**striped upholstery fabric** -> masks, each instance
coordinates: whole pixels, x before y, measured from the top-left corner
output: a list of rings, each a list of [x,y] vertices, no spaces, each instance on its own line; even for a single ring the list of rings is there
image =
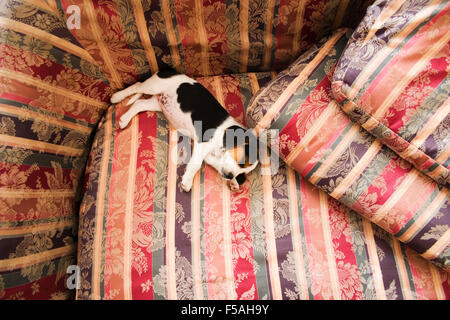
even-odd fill
[[[450,3],[446,0],[394,0],[388,1],[382,0],[375,3],[351,38],[348,47],[340,60],[333,78],[333,96],[343,105],[343,109],[353,120],[357,122],[417,168],[444,186],[450,187],[450,59]]]
[[[260,167],[254,170],[239,192],[231,193],[216,170],[204,165],[195,178],[192,191],[188,194],[180,189],[180,182],[189,154],[185,138],[169,127],[161,113],[140,113],[125,130],[118,129],[118,119],[127,109],[123,103],[109,108],[97,131],[87,170],[86,190],[80,213],[79,257],[82,279],[77,299],[353,299],[450,299],[448,274],[422,258],[414,251],[381,229],[339,203],[309,183],[283,162],[275,175],[261,174]],[[244,109],[255,92],[274,77],[273,73],[250,73],[246,74],[198,78],[207,87],[238,121],[244,124]]]
[[[167,64],[191,76],[214,75],[252,71],[280,70],[284,68],[311,45],[334,29],[344,24],[352,24],[355,28],[371,1],[350,0],[296,0],[286,1],[264,0],[163,0],[156,1],[122,0],[108,1],[62,0],[62,8],[65,12],[69,5],[78,5],[81,12],[81,21],[89,27],[71,30],[74,36],[90,54],[107,75],[113,85],[119,87],[135,82],[137,77],[145,78]]]
[[[77,214],[80,198],[77,192],[84,170],[92,134],[99,119],[107,106],[106,102],[112,91],[101,70],[65,27],[65,22],[54,7],[47,7],[45,1],[34,1],[43,8],[14,1],[3,1],[0,5],[0,205],[0,299],[63,299],[71,296],[66,287],[66,268],[75,263]]]
[[[323,41],[303,55],[287,69],[255,95],[247,110],[248,125],[260,133],[265,129],[279,129],[279,154],[285,161],[310,182],[334,198],[380,226],[426,258],[446,269],[450,269],[450,196],[447,188],[441,186],[414,168],[356,123],[352,122],[331,97],[331,78],[337,62],[345,47],[350,35],[341,30]]]
[[[107,102],[113,90],[147,77],[166,63],[190,74],[219,74],[252,70],[281,69],[318,39],[343,23],[357,25],[370,1],[329,0],[293,1],[238,0],[194,1],[162,0],[158,1],[136,0],[73,1],[69,0],[5,0],[0,3],[0,299],[36,299],[67,298],[69,294],[65,287],[66,267],[74,262],[80,179],[83,175],[87,155],[96,126],[107,107]],[[74,15],[70,5],[77,5],[80,13],[80,29],[68,29],[66,22]]]

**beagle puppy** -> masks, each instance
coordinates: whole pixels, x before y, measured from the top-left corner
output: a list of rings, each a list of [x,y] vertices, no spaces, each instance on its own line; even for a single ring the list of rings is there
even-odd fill
[[[258,163],[257,157],[258,149],[256,136],[236,122],[205,87],[193,79],[172,69],[159,71],[143,82],[139,82],[113,94],[111,98],[111,103],[117,103],[133,95],[126,105],[131,105],[129,110],[121,116],[119,123],[120,128],[124,129],[135,115],[144,111],[161,111],[172,126],[193,140],[193,152],[182,178],[181,187],[188,193],[191,189],[194,176],[201,167],[203,161],[215,168],[223,177],[232,191],[237,191],[246,180],[246,175],[256,167]],[[148,99],[140,99],[144,94],[153,96]]]

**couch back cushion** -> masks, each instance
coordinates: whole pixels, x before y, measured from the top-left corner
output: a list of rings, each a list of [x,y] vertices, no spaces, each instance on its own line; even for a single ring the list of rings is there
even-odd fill
[[[59,10],[43,1],[26,2],[4,1],[0,13],[0,299],[57,299],[70,297],[65,282],[67,265],[75,264],[75,238],[78,217],[77,192],[84,169],[92,134],[99,118],[107,107],[107,100],[112,91],[108,81],[90,55],[69,32]]]
[[[138,78],[143,78],[167,64],[191,76],[200,76],[257,71],[279,70],[284,68],[311,45],[334,29],[342,25],[357,25],[364,14],[366,8],[373,0],[358,1],[338,0],[302,0],[280,1],[253,0],[211,1],[190,0],[130,1],[126,0],[110,1],[99,1],[67,0],[62,2],[65,11],[71,6],[80,7],[82,28],[71,30],[75,37],[103,69],[112,83],[118,87],[134,82]],[[68,19],[72,14],[65,14]]]
[[[254,95],[247,109],[247,125],[254,128],[264,138],[265,129],[278,130],[270,132],[272,151],[278,146],[278,152],[282,159],[310,182],[347,206],[374,222],[425,257],[446,269],[450,268],[449,252],[450,198],[448,190],[418,171],[345,114],[331,95],[331,80],[338,60],[345,48],[351,32],[340,30],[333,35],[321,41],[300,57],[288,68]]]
[[[443,185],[450,186],[450,60],[450,2],[445,0],[379,1],[369,8],[367,14],[351,38],[333,77],[333,93],[335,98],[342,103],[344,111],[353,119],[420,170]]]

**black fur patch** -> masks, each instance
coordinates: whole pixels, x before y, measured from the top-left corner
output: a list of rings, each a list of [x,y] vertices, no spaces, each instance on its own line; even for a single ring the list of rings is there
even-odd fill
[[[162,70],[158,71],[158,77],[163,79],[168,78],[169,78],[175,75],[177,75],[181,74],[174,69],[170,67],[167,67]]]
[[[178,100],[180,107],[183,112],[191,112],[191,116],[194,126],[196,121],[200,121],[202,125],[201,128],[201,132],[196,132],[200,142],[208,142],[212,137],[213,132],[210,131],[211,135],[204,137],[205,132],[210,129],[215,129],[223,123],[229,116],[227,112],[207,89],[198,83],[191,84],[187,83],[182,83],[177,90]]]
[[[246,177],[244,173],[242,173],[236,176],[236,180],[239,185],[241,185],[246,181]]]

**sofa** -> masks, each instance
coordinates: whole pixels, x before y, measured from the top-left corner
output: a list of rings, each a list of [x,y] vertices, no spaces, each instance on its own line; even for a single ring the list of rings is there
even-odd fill
[[[447,0],[268,0],[155,0],[4,0],[0,5],[0,299],[112,299],[135,300],[234,299],[441,300],[450,299],[450,220],[449,173],[450,164],[449,43],[450,5]],[[220,175],[206,164],[198,171],[189,194],[179,187],[191,151],[185,137],[168,124],[162,113],[142,112],[123,130],[117,126],[121,115],[127,111],[126,100],[114,106],[108,101],[114,92],[169,66],[194,78],[207,88],[237,121],[259,133],[275,128],[279,134],[267,142],[267,154],[237,192],[230,191]]]

